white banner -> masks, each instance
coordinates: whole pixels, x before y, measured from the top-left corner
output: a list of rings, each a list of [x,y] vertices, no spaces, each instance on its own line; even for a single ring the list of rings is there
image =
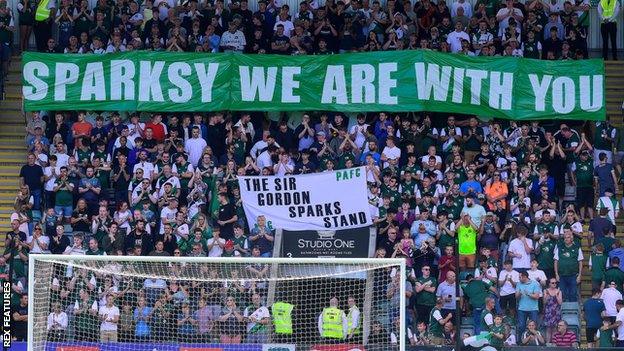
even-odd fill
[[[291,176],[262,176],[238,177],[242,201],[249,225],[252,229],[259,215],[264,215],[273,228],[277,228],[289,230],[333,230],[355,228],[372,225],[372,221],[368,204],[365,168],[361,167],[337,171]]]

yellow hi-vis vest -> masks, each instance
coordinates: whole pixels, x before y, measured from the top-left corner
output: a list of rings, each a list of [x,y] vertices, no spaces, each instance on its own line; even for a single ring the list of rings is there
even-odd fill
[[[359,319],[357,328],[353,328],[352,323],[353,325],[353,313],[354,311],[358,311],[359,313],[359,309],[356,307],[358,306],[354,306],[349,309],[348,315],[347,313],[348,327],[348,333],[351,334],[355,335],[360,334],[361,318],[361,314],[359,315]]]
[[[278,301],[273,304],[271,308],[272,310],[273,322],[275,329],[275,334],[291,334],[293,333],[291,313],[294,307],[292,304],[287,303]]]
[[[342,318],[343,314],[342,310],[334,307],[330,307],[324,309],[322,313],[322,337],[331,338],[342,339],[344,338],[343,329],[343,322]]]
[[[602,13],[603,18],[610,18],[614,15],[615,9],[615,8],[618,4],[618,0],[600,0],[600,4],[603,10]]]
[[[51,0],[41,0],[36,9],[35,16],[35,20],[38,21],[44,21],[48,19],[50,15],[50,10],[48,9],[49,1]]]

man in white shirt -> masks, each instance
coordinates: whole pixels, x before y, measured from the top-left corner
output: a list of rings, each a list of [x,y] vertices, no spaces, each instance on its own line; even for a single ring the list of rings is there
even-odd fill
[[[615,282],[609,282],[602,292],[600,297],[603,301],[605,306],[605,315],[609,317],[614,317],[618,314],[618,310],[616,304],[617,300],[622,300],[623,296],[617,289]]]
[[[242,31],[238,30],[236,22],[230,21],[228,31],[224,32],[222,35],[219,46],[221,47],[224,52],[231,52],[242,53],[245,48],[246,42],[245,36]]]
[[[223,253],[226,242],[226,240],[220,237],[220,231],[216,226],[213,230],[213,237],[207,240],[206,244],[208,251],[208,257],[220,257]]]
[[[200,160],[203,152],[207,145],[206,141],[200,137],[200,130],[198,126],[193,126],[190,139],[186,140],[185,145],[185,151],[189,156],[189,162],[196,168]]]
[[[619,348],[624,347],[624,301],[621,299],[616,302],[616,306],[618,310],[615,323],[617,326],[617,339],[616,344],[615,346]]]
[[[349,340],[353,340],[353,342],[360,343],[360,340],[353,339],[361,334],[360,325],[360,319],[361,314],[359,309],[356,304],[355,298],[353,296],[349,296],[347,300],[349,308],[347,315],[348,325],[348,332],[347,337]]]
[[[278,17],[275,23],[273,28],[274,32],[277,30],[278,25],[283,25],[284,29],[284,35],[289,38],[291,37],[291,33],[292,33],[294,29],[294,25],[293,22],[288,19],[289,15],[289,11],[287,5],[286,5],[280,9],[280,12]]]
[[[254,293],[251,298],[252,304],[244,309],[243,315],[247,321],[247,332],[246,343],[255,344],[263,344],[267,343],[268,337],[268,331],[267,326],[271,320],[271,316],[267,307],[262,305],[261,301],[261,297],[258,293]]]
[[[117,342],[118,338],[117,331],[117,324],[119,320],[120,312],[117,306],[114,305],[114,297],[111,293],[106,296],[106,305],[100,307],[98,315],[101,322],[100,329],[100,342],[106,343],[113,342]]]
[[[256,162],[257,165],[261,170],[267,167],[272,168],[274,163],[273,164],[272,155],[274,155],[277,151],[277,147],[273,146],[270,146],[258,156]]]
[[[533,240],[526,238],[526,230],[518,230],[517,237],[510,242],[507,255],[507,259],[512,259],[513,265],[513,269],[519,272],[523,271],[527,271],[531,266],[531,254],[533,250]]]
[[[136,170],[140,168],[143,170],[143,179],[153,180],[158,172],[157,166],[148,161],[148,156],[146,151],[142,150],[139,154],[139,162],[136,163],[133,168],[133,173],[136,173]]]
[[[527,273],[528,273],[530,279],[538,282],[541,286],[543,288],[545,287],[547,282],[547,278],[544,271],[537,268],[538,266],[538,262],[536,259],[532,259],[531,262],[531,267],[528,271]]]
[[[514,18],[517,23],[521,24],[523,17],[522,11],[520,9],[513,6],[513,0],[506,0],[506,6],[498,11],[496,15],[496,18],[499,23],[499,29],[503,31],[509,26],[509,19]]]
[[[452,3],[450,11],[451,13],[451,17],[456,17],[457,15],[457,8],[462,7],[464,11],[464,15],[469,18],[473,17],[472,16],[472,5],[464,0],[459,0]]]
[[[172,198],[169,202],[168,206],[162,208],[160,215],[160,219],[161,221],[159,234],[164,234],[164,228],[165,224],[175,225],[176,215],[178,211],[178,201],[176,198]]]
[[[381,159],[384,163],[384,167],[388,167],[390,163],[388,162],[391,160],[396,160],[400,159],[401,155],[401,151],[395,144],[395,139],[393,136],[389,136],[386,141],[386,145],[383,150],[381,155]]]
[[[502,311],[508,310],[510,318],[515,319],[516,303],[515,295],[516,291],[516,286],[520,281],[519,273],[512,268],[512,262],[508,259],[504,264],[504,269],[499,273],[498,284],[500,288],[500,307]]]
[[[470,37],[463,29],[463,24],[459,21],[455,23],[455,31],[448,34],[447,38],[447,42],[450,46],[451,53],[456,53],[462,50],[462,38],[470,42]]]

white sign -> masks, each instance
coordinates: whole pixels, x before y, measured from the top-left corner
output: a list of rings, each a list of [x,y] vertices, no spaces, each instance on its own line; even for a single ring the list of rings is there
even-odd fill
[[[259,215],[264,215],[274,228],[290,230],[333,230],[363,227],[373,225],[369,210],[367,196],[366,176],[364,167],[328,172],[291,176],[238,177],[243,205],[249,225],[253,227]]]

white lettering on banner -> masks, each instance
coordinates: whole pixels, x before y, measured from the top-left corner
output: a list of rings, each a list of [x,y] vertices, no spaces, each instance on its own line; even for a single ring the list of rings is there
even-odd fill
[[[398,104],[398,100],[397,96],[391,94],[391,90],[397,87],[397,80],[390,75],[398,70],[398,66],[396,62],[388,62],[378,64],[378,72],[372,64],[358,64],[350,65],[351,81],[348,87],[346,83],[345,65],[328,65],[326,71],[321,99],[321,103],[326,104],[348,104],[349,100],[353,103],[367,103],[371,104],[375,103],[387,105],[394,105]],[[377,86],[375,84],[377,77]]]
[[[370,64],[354,64],[352,67],[351,83],[352,99],[352,103],[375,103],[375,88],[374,84],[375,76],[375,68]]]
[[[106,100],[106,83],[104,79],[104,70],[102,62],[90,62],[86,66],[81,88],[81,101],[90,101],[94,96],[96,101],[102,101]]]
[[[561,76],[554,79],[552,75],[544,75],[540,81],[539,77],[535,74],[529,74],[529,80],[531,84],[535,98],[535,111],[545,111],[547,98],[550,93],[552,105],[551,107],[556,113],[565,114],[572,112],[579,105],[582,110],[589,112],[597,111],[603,107],[603,75],[594,75],[590,76],[584,75],[578,77],[578,89],[577,83],[572,77]],[[592,83],[594,88],[592,90]]]
[[[48,93],[48,86],[45,81],[42,80],[38,77],[48,77],[50,73],[47,65],[39,61],[30,61],[23,66],[23,79],[29,84],[22,87],[22,91],[25,99],[35,101],[45,99]]]
[[[111,81],[110,79],[111,100],[135,100],[135,86],[134,79],[136,70],[134,64],[131,60],[112,60],[110,69]]]
[[[470,90],[471,98],[470,102],[474,105],[480,105],[481,97],[481,91],[483,79],[487,78],[488,72],[481,70],[467,69],[465,75],[471,79],[471,83]]]
[[[184,62],[173,62],[168,68],[168,77],[170,82],[178,88],[168,88],[168,95],[170,100],[174,103],[181,103],[188,102],[192,96],[192,86],[184,77],[190,76],[192,70],[190,65]]]
[[[428,64],[425,71],[425,63],[421,62],[417,62],[415,65],[416,88],[417,86],[418,99],[423,100],[431,100],[431,96],[433,91],[433,99],[439,101],[447,101],[448,91],[452,67],[448,66],[443,66],[440,73],[440,66],[436,64]]]
[[[294,89],[298,89],[301,83],[293,77],[293,76],[301,74],[301,67],[282,67],[282,80],[281,103],[300,103],[300,95],[294,95]]]
[[[248,222],[252,227],[258,216],[263,215],[271,222],[274,227],[290,230],[331,230],[355,228],[372,225],[372,221],[368,207],[365,172],[363,167],[344,170],[305,175],[278,177],[238,177],[243,205]]]
[[[149,61],[140,61],[139,66],[140,77],[139,84],[139,101],[145,101],[164,102],[164,99],[160,82],[160,77],[164,68],[165,62],[163,61],[154,61],[153,63]]]
[[[565,114],[570,112],[574,109],[575,105],[575,83],[571,78],[567,77],[559,77],[554,79],[552,85],[552,99],[553,107],[554,111],[558,113]]]
[[[218,72],[219,63],[208,63],[208,68],[206,71],[206,66],[202,63],[195,63],[194,66],[197,73],[198,78],[201,88],[201,102],[212,102],[212,91],[215,79]]]
[[[579,85],[580,91],[580,103],[581,109],[586,111],[591,112],[597,111],[602,108],[603,100],[603,75],[593,75],[592,77],[593,85],[593,89],[589,76],[580,76],[580,81]]]
[[[253,67],[250,74],[249,66],[240,66],[239,69],[240,76],[241,98],[242,101],[256,101],[256,95],[258,95],[258,100],[264,102],[271,102],[273,99],[277,76],[277,67],[268,67],[266,75],[263,67]]]
[[[391,73],[397,71],[397,62],[390,62],[388,63],[383,63],[379,64],[379,103],[381,104],[396,105],[398,102],[397,97],[390,94],[390,90],[397,87],[397,83],[396,79],[391,78]]]
[[[337,104],[347,104],[348,102],[346,82],[344,67],[343,65],[328,65],[326,69],[326,73],[324,81],[322,94],[321,103],[328,104],[336,103]]]
[[[529,74],[528,76],[534,93],[535,99],[535,111],[545,111],[545,105],[546,95],[552,79],[552,75],[544,75],[541,82],[536,74]]]
[[[452,102],[457,103],[461,103],[463,99],[463,77],[466,71],[462,68],[456,68],[453,73],[454,73],[454,80],[453,89]]]
[[[470,79],[470,103],[474,105],[482,105],[482,91],[484,83],[487,80],[489,84],[488,99],[488,105],[494,109],[505,110],[512,110],[512,98],[514,74],[509,72],[489,71],[484,70],[456,68],[451,66],[440,66],[436,64],[428,64],[419,62],[415,64],[415,82],[417,90],[418,99],[427,101],[432,100],[446,102],[448,98],[452,80],[452,90],[451,101],[454,103],[464,103],[464,97],[465,83],[466,78]]]
[[[78,80],[79,72],[79,68],[76,64],[70,63],[57,63],[55,72],[56,80],[54,87],[54,99],[57,101],[66,101],[66,86],[68,85],[75,84]]]
[[[514,77],[512,73],[492,71],[490,77],[489,102],[489,106],[494,109],[507,110],[512,110],[512,104],[513,80]],[[501,79],[501,74],[502,76],[502,82]]]

